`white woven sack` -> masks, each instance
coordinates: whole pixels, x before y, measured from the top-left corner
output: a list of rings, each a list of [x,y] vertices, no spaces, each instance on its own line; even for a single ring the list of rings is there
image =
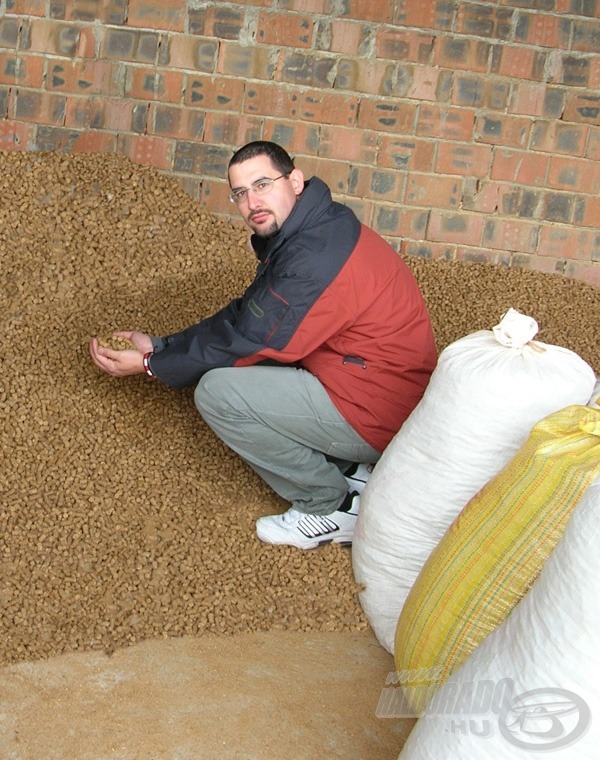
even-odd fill
[[[361,497],[361,507],[353,541],[352,560],[356,581],[365,588],[359,593],[362,607],[381,645],[392,653],[397,619],[407,596],[424,563],[458,513],[475,494],[506,465],[526,439],[535,422],[571,404],[587,404],[595,382],[593,369],[569,349],[530,341],[537,330],[535,320],[511,310],[493,331],[479,331],[457,341],[443,351],[423,398],[382,455]]]
[[[493,631],[441,688],[424,716],[419,719],[400,755],[400,760],[464,760],[470,757],[485,760],[596,760],[600,755],[600,584],[600,485],[599,481],[588,489],[573,513],[562,538],[544,566],[537,582],[504,622]],[[469,714],[469,707],[449,715],[459,693],[464,707],[468,704],[467,694],[483,693],[485,684],[488,694],[511,693],[503,705],[493,705],[494,700],[479,700],[479,712]],[[498,688],[505,678],[515,683],[511,690]]]
[[[587,406],[600,409],[600,379],[598,377]]]

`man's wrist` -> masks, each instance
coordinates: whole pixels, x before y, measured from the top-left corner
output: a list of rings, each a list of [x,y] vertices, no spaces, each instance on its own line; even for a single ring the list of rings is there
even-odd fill
[[[143,367],[145,372],[149,377],[154,378],[156,377],[152,370],[150,366],[150,359],[153,353],[154,352],[150,351],[145,353],[143,357]]]

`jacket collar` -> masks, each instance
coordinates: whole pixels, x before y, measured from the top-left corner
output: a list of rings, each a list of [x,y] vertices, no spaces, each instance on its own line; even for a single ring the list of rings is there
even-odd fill
[[[263,238],[253,233],[250,239],[253,248],[259,261],[263,263],[278,249],[305,227],[315,222],[323,212],[329,208],[332,202],[331,194],[327,185],[317,177],[313,177],[304,183],[304,188],[296,204],[282,226],[274,236],[269,238]]]

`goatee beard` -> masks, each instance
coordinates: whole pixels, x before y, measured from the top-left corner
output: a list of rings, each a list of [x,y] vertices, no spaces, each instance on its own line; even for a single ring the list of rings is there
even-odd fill
[[[274,221],[268,229],[261,231],[254,229],[255,234],[260,238],[267,239],[272,237],[276,235],[280,228],[279,227],[278,222]]]

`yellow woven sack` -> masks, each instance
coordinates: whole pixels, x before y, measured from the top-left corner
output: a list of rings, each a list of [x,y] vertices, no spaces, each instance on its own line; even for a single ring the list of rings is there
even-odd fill
[[[395,641],[395,661],[400,683],[404,686],[407,699],[417,714],[423,711],[436,690],[485,637],[502,622],[535,581],[545,561],[562,535],[571,512],[589,485],[600,476],[600,411],[584,406],[570,406],[545,418],[534,426],[527,440],[506,467],[472,498],[450,527],[424,566],[408,597],[398,620]]]

